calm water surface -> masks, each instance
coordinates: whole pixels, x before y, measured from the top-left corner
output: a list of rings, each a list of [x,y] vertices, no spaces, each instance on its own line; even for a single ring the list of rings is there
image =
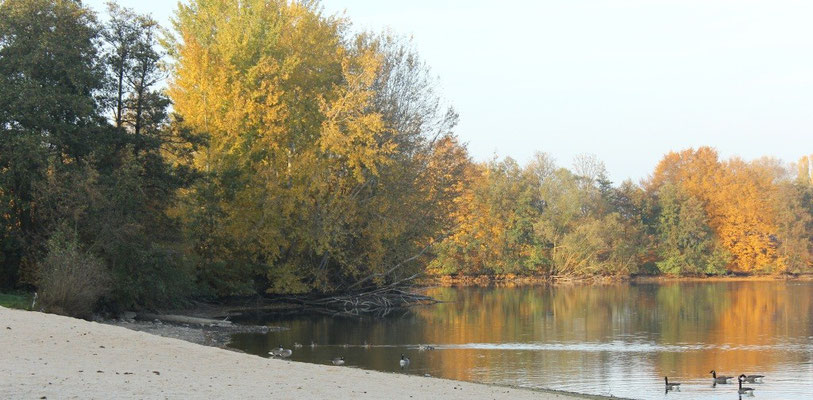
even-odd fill
[[[747,384],[756,389],[754,399],[813,399],[813,282],[734,282],[634,284],[599,286],[498,288],[431,288],[427,294],[449,302],[405,311],[381,318],[331,317],[320,315],[262,318],[265,324],[288,327],[286,331],[263,334],[240,334],[233,336],[230,346],[263,356],[280,344],[290,349],[295,341],[306,345],[293,351],[292,360],[323,364],[338,356],[345,356],[346,366],[471,381],[642,399],[737,399],[736,384],[712,386],[709,371],[715,368],[720,374],[731,375],[760,373],[767,376],[763,384]],[[682,392],[664,393],[663,375],[683,384]],[[412,359],[409,369],[401,370],[397,363],[402,352]],[[436,346],[433,351],[418,351],[419,344]]]

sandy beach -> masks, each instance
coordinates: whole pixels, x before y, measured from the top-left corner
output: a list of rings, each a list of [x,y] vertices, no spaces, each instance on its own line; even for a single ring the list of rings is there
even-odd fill
[[[244,399],[426,399],[433,398],[456,399],[568,399],[596,397],[520,389],[371,371],[354,368],[319,365],[264,358],[130,330],[125,328],[43,313],[13,310],[0,307],[0,399],[101,399],[124,398],[209,399],[221,398]]]

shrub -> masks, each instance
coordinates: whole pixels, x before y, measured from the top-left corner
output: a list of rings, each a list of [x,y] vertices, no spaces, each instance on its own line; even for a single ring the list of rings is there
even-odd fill
[[[39,281],[39,290],[38,307],[47,312],[83,318],[89,318],[100,298],[109,291],[110,283],[109,275],[102,262],[99,258],[81,248],[75,231],[61,226],[54,232],[46,244],[47,254],[41,265]]]

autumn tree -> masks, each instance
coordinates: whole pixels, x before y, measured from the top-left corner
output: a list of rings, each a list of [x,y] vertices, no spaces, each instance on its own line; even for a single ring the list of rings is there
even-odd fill
[[[719,161],[716,151],[710,148],[703,147],[669,154],[659,163],[649,184],[650,190],[655,190],[665,184],[671,183],[679,186],[688,194],[701,202],[718,242],[731,256],[730,268],[743,271],[766,271],[783,269],[782,261],[777,255],[776,226],[769,199],[773,198],[775,189],[771,175],[756,166],[735,158],[725,161]]]
[[[250,293],[254,291],[289,292],[356,290],[406,278],[422,270],[419,256],[444,224],[444,215],[435,211],[451,200],[449,189],[460,178],[444,173],[443,159],[458,153],[450,137],[455,115],[438,106],[422,65],[407,47],[387,36],[350,36],[344,19],[323,15],[316,2],[256,1],[236,3],[195,1],[180,7],[175,20],[176,36],[170,47],[174,70],[170,94],[187,127],[210,134],[209,146],[195,155],[195,165],[208,176],[190,195],[190,207],[182,211],[200,257],[199,278],[219,294]],[[437,189],[427,187],[426,181],[443,185]]]

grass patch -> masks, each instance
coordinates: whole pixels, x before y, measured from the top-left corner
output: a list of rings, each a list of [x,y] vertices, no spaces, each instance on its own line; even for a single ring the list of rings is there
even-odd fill
[[[33,294],[29,293],[21,292],[17,292],[15,293],[0,293],[0,306],[8,308],[12,308],[25,310],[29,310],[33,299]]]

